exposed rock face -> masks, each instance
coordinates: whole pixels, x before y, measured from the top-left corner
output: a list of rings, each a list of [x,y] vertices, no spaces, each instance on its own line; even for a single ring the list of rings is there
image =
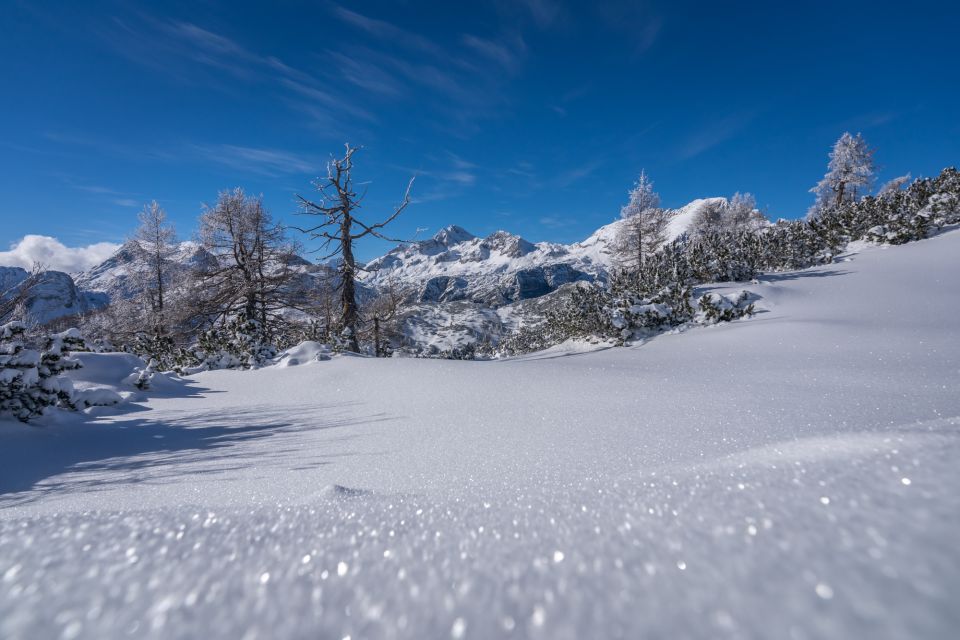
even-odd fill
[[[568,282],[606,277],[606,265],[594,262],[591,257],[580,255],[564,245],[545,243],[535,244],[505,231],[498,231],[484,238],[479,238],[458,227],[452,226],[444,229],[431,239],[398,247],[367,265],[374,272],[364,281],[375,287],[387,281],[398,282],[417,291],[414,298],[421,302],[439,302],[468,301],[496,307],[543,295]]]
[[[616,221],[601,228],[582,242],[566,245],[546,242],[532,243],[519,236],[500,230],[482,239],[458,226],[445,227],[431,239],[399,246],[366,266],[373,272],[363,281],[374,288],[388,281],[414,288],[416,300],[423,302],[471,301],[496,307],[542,296],[570,282],[605,279],[613,265],[615,241],[624,222]],[[681,209],[672,210],[667,232],[668,241],[687,231],[699,211],[705,206],[725,201],[721,198],[695,200]]]
[[[26,309],[30,320],[40,323],[45,323],[60,317],[85,313],[104,304],[103,296],[88,292],[80,292],[70,274],[58,271],[47,271],[41,274],[40,281],[31,289],[29,297],[26,302]],[[0,293],[11,297],[17,295],[30,275],[25,269],[18,267],[0,267]]]

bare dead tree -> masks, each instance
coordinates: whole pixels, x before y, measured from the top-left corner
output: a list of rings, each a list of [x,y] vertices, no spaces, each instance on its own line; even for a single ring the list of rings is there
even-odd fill
[[[351,351],[360,351],[357,336],[357,324],[359,317],[355,283],[358,267],[354,254],[354,243],[367,235],[395,242],[403,242],[398,239],[387,237],[382,230],[400,215],[410,202],[410,194],[414,179],[409,181],[401,203],[382,221],[368,224],[355,217],[355,213],[361,206],[363,195],[358,195],[354,190],[352,174],[354,153],[359,149],[347,144],[344,157],[332,159],[327,166],[327,176],[312,183],[319,195],[318,201],[309,200],[298,194],[302,214],[317,216],[322,220],[315,226],[297,229],[312,238],[322,240],[321,250],[326,251],[325,259],[341,256],[338,270],[341,307],[341,325]]]

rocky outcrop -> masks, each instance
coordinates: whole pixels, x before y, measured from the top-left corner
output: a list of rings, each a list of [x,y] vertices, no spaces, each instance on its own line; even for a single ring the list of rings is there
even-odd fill
[[[105,304],[102,296],[80,291],[69,274],[58,271],[47,271],[42,273],[38,282],[31,287],[25,305],[29,320],[42,324],[61,317],[85,313]],[[18,267],[0,267],[0,294],[10,299],[18,294],[29,278],[29,274],[25,269]]]

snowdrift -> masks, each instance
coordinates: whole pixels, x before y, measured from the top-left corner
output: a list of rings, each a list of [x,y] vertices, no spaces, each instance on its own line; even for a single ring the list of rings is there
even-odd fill
[[[574,349],[494,362],[336,357],[313,365],[321,349],[303,344],[275,366],[253,371],[210,371],[194,376],[182,395],[150,396],[134,411],[30,428],[0,423],[0,637],[111,638],[132,631],[145,638],[189,637],[478,638],[682,637],[947,638],[956,635],[960,516],[960,282],[957,278],[960,231],[897,247],[865,247],[845,261],[800,272],[767,275],[750,285],[705,287],[704,293],[731,295],[744,288],[758,297],[755,318],[656,337],[641,346],[584,353]],[[91,361],[90,384],[115,385],[115,376]]]

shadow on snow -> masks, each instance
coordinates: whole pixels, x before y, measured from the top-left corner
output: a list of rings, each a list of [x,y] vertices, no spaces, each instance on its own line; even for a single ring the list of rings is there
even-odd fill
[[[210,411],[180,410],[152,418],[153,412],[137,405],[127,405],[120,414],[95,416],[83,414],[69,415],[63,422],[37,426],[0,422],[0,508],[33,501],[46,494],[84,492],[126,484],[159,484],[183,477],[183,473],[207,475],[242,469],[296,464],[293,470],[320,467],[351,453],[322,453],[303,449],[302,432],[381,422],[391,419],[384,414],[356,415],[354,403],[335,404],[298,406],[294,410],[272,406],[253,406]],[[324,439],[324,443],[345,442],[358,436],[354,434]],[[267,438],[271,439],[270,446],[245,446]]]

